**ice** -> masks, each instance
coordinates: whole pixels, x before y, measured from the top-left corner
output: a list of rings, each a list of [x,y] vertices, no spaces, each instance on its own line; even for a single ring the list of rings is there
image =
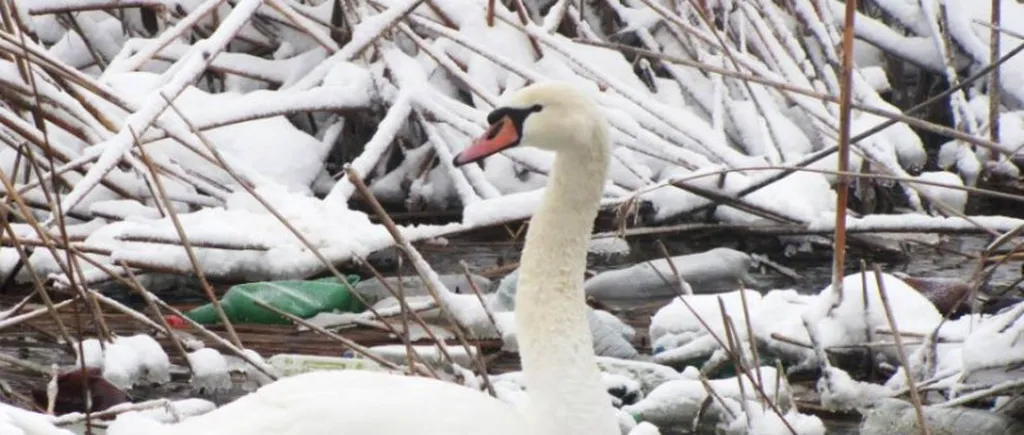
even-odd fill
[[[231,387],[232,383],[228,368],[228,364],[224,356],[214,349],[207,348],[203,348],[187,354],[188,360],[193,372],[192,387],[198,391],[205,391],[209,393],[213,393],[227,390]]]

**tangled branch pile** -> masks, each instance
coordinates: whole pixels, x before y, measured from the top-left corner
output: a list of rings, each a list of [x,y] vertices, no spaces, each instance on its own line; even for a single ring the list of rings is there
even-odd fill
[[[0,265],[39,277],[59,271],[58,281],[99,282],[112,273],[159,271],[188,273],[198,264],[209,277],[257,279],[305,276],[392,244],[389,233],[347,206],[356,188],[338,172],[347,161],[381,201],[414,209],[464,207],[463,223],[401,228],[413,241],[529,216],[550,165],[550,156],[533,149],[513,149],[478,166],[453,168],[450,157],[484,129],[484,119],[505,91],[539,80],[570,80],[593,91],[609,117],[616,147],[607,205],[650,201],[656,222],[669,221],[725,200],[713,218],[730,223],[769,223],[812,232],[832,228],[836,157],[842,3],[835,1],[569,0],[17,0],[2,3],[0,136],[5,225]],[[1007,230],[1024,223],[1019,219],[963,215],[968,189],[985,180],[1016,180],[1020,174],[1013,161],[1024,138],[1024,66],[1009,33],[1024,26],[1024,5],[1002,2],[1003,21],[990,25],[990,3],[866,1],[856,23],[852,170],[861,173],[855,194],[865,215],[850,214],[851,230]],[[896,181],[908,214],[876,215],[877,188]],[[906,114],[901,111],[962,83],[946,98]],[[952,127],[935,124],[936,114],[949,114]],[[983,70],[1001,57],[1008,58],[993,74]]]

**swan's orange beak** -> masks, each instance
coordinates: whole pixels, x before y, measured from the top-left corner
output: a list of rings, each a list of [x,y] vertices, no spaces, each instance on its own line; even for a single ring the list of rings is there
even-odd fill
[[[458,166],[477,161],[511,147],[516,145],[520,142],[521,136],[514,122],[508,116],[504,116],[493,124],[467,148],[453,158],[453,165]]]

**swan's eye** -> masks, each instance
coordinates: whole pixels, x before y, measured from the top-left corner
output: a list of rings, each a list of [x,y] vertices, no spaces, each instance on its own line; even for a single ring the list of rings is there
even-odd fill
[[[489,113],[486,119],[488,124],[496,124],[501,118],[506,116],[513,120],[517,125],[521,125],[523,120],[532,113],[539,112],[544,108],[539,103],[528,107],[500,107]]]

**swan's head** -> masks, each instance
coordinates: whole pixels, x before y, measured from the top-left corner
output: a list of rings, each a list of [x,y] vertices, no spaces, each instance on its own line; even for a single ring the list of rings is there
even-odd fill
[[[562,82],[545,82],[531,85],[518,90],[506,97],[502,103],[487,116],[489,128],[467,148],[454,157],[454,164],[458,166],[477,161],[506,149],[522,144],[559,153],[588,152],[599,152],[598,147],[607,147],[604,138],[607,134],[604,116],[591,97],[570,84]]]

